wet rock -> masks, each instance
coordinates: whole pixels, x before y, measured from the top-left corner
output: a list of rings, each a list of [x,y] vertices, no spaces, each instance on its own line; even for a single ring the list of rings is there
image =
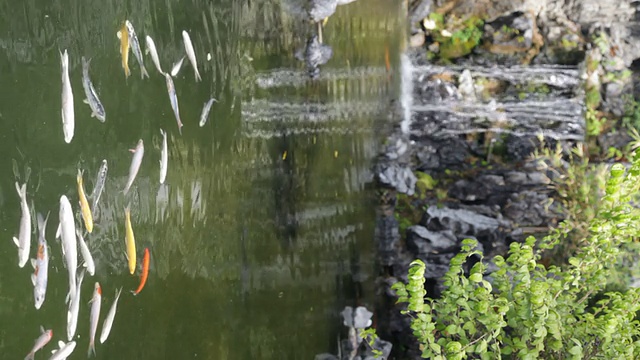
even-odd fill
[[[552,204],[548,195],[534,191],[525,191],[512,194],[505,208],[504,216],[515,223],[522,227],[529,226],[540,226],[551,225],[555,216],[554,212],[548,209]]]
[[[400,240],[399,225],[392,212],[391,214],[378,214],[376,224],[375,232],[374,236],[378,245],[378,254],[379,260],[382,266],[391,266],[395,264],[399,261],[400,245]]]
[[[471,73],[468,69],[462,70],[462,72],[458,80],[459,84],[458,85],[458,91],[466,101],[475,101],[476,97],[474,83]]]
[[[627,106],[628,99],[622,94],[630,94],[633,90],[633,86],[630,79],[619,79],[605,84],[604,91],[604,100],[601,106],[603,111],[610,113],[618,117],[622,117],[625,113]]]
[[[424,227],[419,225],[408,227],[407,232],[407,246],[408,250],[418,255],[434,254],[455,251],[458,247],[458,241],[455,236],[451,231],[433,232]]]
[[[486,200],[497,192],[505,185],[504,178],[498,175],[483,175],[474,180],[461,179],[455,182],[449,190],[448,195],[453,198],[468,202],[474,202],[484,200]]]
[[[399,164],[390,164],[378,174],[378,178],[381,183],[395,189],[399,192],[409,195],[413,195],[417,179],[412,170],[407,166],[403,166]]]
[[[427,219],[426,222],[428,227],[451,229],[456,234],[472,235],[476,236],[479,234],[496,230],[499,226],[507,226],[509,225],[497,219],[482,215],[476,213],[465,209],[439,208],[435,206],[430,206],[426,212]]]
[[[412,31],[413,32],[422,31],[419,23],[428,16],[431,11],[432,5],[432,0],[417,0],[415,1],[411,1],[409,7],[409,15]]]
[[[424,32],[420,31],[411,35],[409,42],[409,46],[414,47],[421,47],[425,42],[425,36]]]
[[[373,315],[373,313],[369,311],[364,307],[360,306],[355,309],[347,305],[341,313],[343,320],[343,325],[347,327],[352,327],[358,329],[364,329],[369,327],[372,323],[371,319]]]
[[[327,353],[323,353],[321,354],[317,354],[314,358],[314,360],[340,360],[338,357],[332,354]]]

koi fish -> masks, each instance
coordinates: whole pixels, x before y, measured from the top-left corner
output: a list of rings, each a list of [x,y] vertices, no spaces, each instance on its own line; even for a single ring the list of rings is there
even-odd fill
[[[93,277],[95,273],[95,264],[90,251],[82,235],[81,230],[76,229],[76,233],[77,237],[80,247],[81,253],[84,260],[84,267],[86,267],[88,273]]]
[[[36,259],[31,260],[32,265],[34,268],[34,272],[31,276],[31,279],[34,286],[34,292],[35,308],[39,310],[45,300],[48,278],[48,264],[49,260],[47,243],[45,237],[45,231],[49,213],[45,219],[39,212],[37,218],[39,236],[38,239],[38,250]]]
[[[90,206],[84,191],[83,180],[83,173],[78,169],[77,178],[77,183],[78,187],[79,199],[81,210],[82,217],[84,221],[87,230],[90,234],[93,229],[93,219]]]
[[[200,119],[199,126],[202,127],[206,124],[211,108],[214,102],[217,102],[217,100],[213,98],[212,98],[206,102],[203,107]]]
[[[62,71],[62,109],[61,111],[63,126],[64,139],[66,143],[70,143],[74,135],[75,118],[74,115],[74,102],[70,79],[69,76],[69,60],[67,50],[65,49],[64,53],[60,52]]]
[[[76,346],[76,342],[75,341],[71,341],[65,344],[64,342],[60,341],[58,343],[59,348],[58,350],[53,352],[51,358],[50,356],[49,360],[62,360],[67,359],[67,358],[74,350]]]
[[[92,201],[92,206],[91,210],[93,215],[97,214],[96,213],[98,203],[103,191],[106,180],[108,169],[107,159],[104,159],[98,172],[96,179],[95,185],[91,195]]]
[[[145,286],[148,275],[149,265],[149,259],[150,255],[149,250],[150,249],[146,248],[145,249],[143,260],[142,271],[140,283],[138,287],[135,291],[132,291],[133,295],[136,295],[140,293],[144,287]]]
[[[24,267],[29,259],[31,240],[30,242],[31,234],[31,215],[28,205],[26,195],[26,183],[21,186],[16,181],[15,185],[20,201],[22,215],[21,215],[18,238],[13,237],[14,242],[18,248],[19,266],[20,268]]]
[[[166,84],[170,100],[170,103],[174,113],[178,126],[181,135],[181,130],[183,126],[180,117],[178,99],[176,94],[175,87],[173,80],[170,74],[165,73]]]
[[[127,28],[129,38],[129,42],[133,51],[134,55],[136,58],[141,68],[141,74],[142,78],[149,77],[149,75],[145,67],[141,49],[136,33],[133,26],[129,20],[125,20],[125,25]]]
[[[161,129],[160,128],[160,132],[163,137],[163,141],[162,146],[160,164],[160,179],[159,177],[160,184],[163,184],[166,178],[168,166],[168,157],[167,140],[167,136],[165,131]]]
[[[97,329],[98,322],[100,313],[101,303],[101,297],[102,291],[99,283],[95,282],[94,291],[93,296],[90,302],[92,304],[91,308],[90,317],[90,339],[88,353],[88,357],[96,354],[95,349],[95,336]]]
[[[131,223],[130,216],[130,209],[128,205],[125,209],[125,216],[126,238],[125,237],[126,244],[126,248],[129,268],[130,274],[134,274],[136,265],[136,247],[134,234]]]
[[[183,56],[179,61],[173,64],[172,69],[170,73],[171,76],[173,77],[177,76],[182,66],[185,56]],[[166,76],[166,73],[165,74]]]
[[[197,82],[202,80],[198,71],[196,57],[195,53],[189,34],[183,29],[182,34],[185,50],[188,58],[194,70],[195,80]]]
[[[130,75],[130,70],[128,64],[129,48],[130,50],[129,41],[129,36],[126,24],[123,24],[120,30],[116,34],[120,42],[120,51],[122,58],[122,66],[124,70],[127,79]]]
[[[60,222],[56,234],[56,238],[61,238],[62,249],[65,261],[64,262],[69,274],[69,292],[67,296],[67,301],[75,297],[76,287],[77,250],[76,232],[72,208],[66,196],[62,195],[60,199],[60,207],[59,216]]]
[[[41,334],[35,341],[34,345],[32,349],[27,355],[24,360],[33,360],[36,352],[46,346],[48,342],[52,339],[53,333],[51,329],[47,330],[46,330],[41,326],[40,328]]]
[[[150,53],[154,64],[158,71],[162,74],[164,74],[164,72],[161,67],[157,50],[154,42],[152,38],[148,35],[146,37],[146,54]]]
[[[108,313],[103,323],[103,326],[101,332],[100,339],[100,343],[104,343],[107,339],[110,333],[113,323],[117,309],[118,302],[122,289],[121,287],[120,289],[116,291],[116,295],[114,300]]]
[[[89,74],[89,68],[91,59],[86,60],[84,56],[81,58],[83,70],[82,82],[86,97],[87,97],[85,102],[89,105],[92,111],[91,117],[96,117],[100,122],[105,122],[106,118],[106,114],[103,106],[99,99],[94,87],[90,79]]]
[[[78,316],[79,312],[80,298],[81,291],[80,291],[84,276],[84,269],[78,276],[78,283],[76,288],[75,295],[70,301],[69,308],[67,314],[67,332],[68,340],[71,341],[76,332]]]
[[[124,190],[124,194],[126,195],[134,181],[136,177],[140,167],[144,154],[144,144],[142,139],[140,139],[137,144],[136,149],[130,149],[129,151],[133,152],[133,156],[129,171],[129,175],[128,180],[126,186]]]

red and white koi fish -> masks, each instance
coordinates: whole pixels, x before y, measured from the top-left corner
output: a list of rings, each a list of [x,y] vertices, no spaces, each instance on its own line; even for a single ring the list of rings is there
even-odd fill
[[[25,360],[33,360],[36,352],[46,346],[48,342],[52,339],[53,333],[51,329],[47,330],[45,330],[41,325],[40,330],[41,330],[41,334],[35,341],[33,348],[25,358]]]
[[[31,277],[32,282],[34,286],[34,292],[35,308],[39,310],[45,300],[48,278],[48,265],[49,259],[47,243],[45,237],[45,230],[49,214],[43,219],[42,215],[38,212],[37,219],[39,236],[38,237],[38,250],[36,259],[31,259],[31,263],[34,268],[34,272]]]
[[[95,355],[95,336],[97,329],[100,312],[101,304],[101,297],[102,291],[99,283],[95,282],[94,291],[93,296],[90,302],[91,303],[90,322],[90,338],[88,353],[88,357],[91,357],[92,354]]]

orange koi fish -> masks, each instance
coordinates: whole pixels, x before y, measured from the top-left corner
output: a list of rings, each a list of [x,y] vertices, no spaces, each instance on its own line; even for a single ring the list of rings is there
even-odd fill
[[[138,287],[135,291],[132,291],[133,294],[136,295],[140,293],[144,287],[145,286],[148,275],[149,267],[149,260],[150,256],[149,249],[145,248],[142,267],[142,271],[140,283]]]

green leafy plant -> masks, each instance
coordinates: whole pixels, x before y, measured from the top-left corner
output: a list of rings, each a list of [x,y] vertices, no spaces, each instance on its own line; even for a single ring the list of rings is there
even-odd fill
[[[412,317],[411,327],[421,346],[423,357],[433,359],[496,359],[507,358],[530,359],[632,359],[640,357],[640,322],[635,318],[640,306],[640,290],[636,288],[622,291],[606,291],[608,280],[621,254],[621,247],[639,236],[640,211],[631,204],[640,188],[640,152],[636,152],[629,170],[619,163],[611,167],[599,208],[588,226],[588,235],[563,266],[545,266],[539,262],[543,251],[552,249],[565,239],[572,229],[564,221],[547,236],[539,240],[529,236],[524,243],[511,243],[507,257],[497,256],[491,260],[498,269],[486,276],[486,260],[476,246],[476,241],[468,239],[462,242],[462,250],[450,261],[450,268],[444,278],[445,289],[439,299],[425,297],[424,279],[425,264],[419,260],[412,262],[406,284],[399,282],[393,285],[400,303],[407,304],[404,313]],[[472,265],[471,257],[480,259]]]

